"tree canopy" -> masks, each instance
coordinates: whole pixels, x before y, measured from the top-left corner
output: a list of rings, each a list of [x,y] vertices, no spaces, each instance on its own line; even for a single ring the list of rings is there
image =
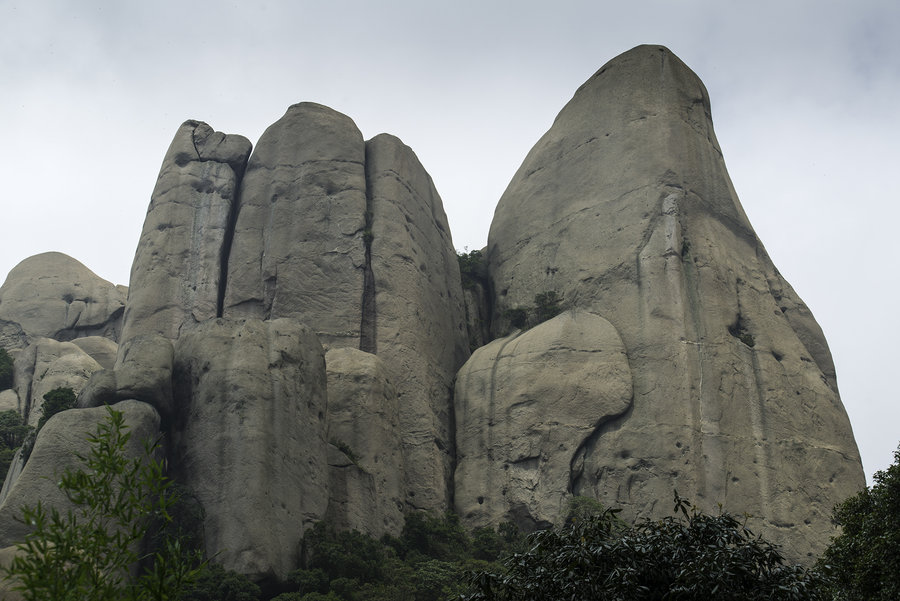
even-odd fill
[[[873,485],[835,507],[834,520],[842,530],[823,555],[819,564],[831,573],[834,585],[834,598],[840,601],[895,601],[900,598],[900,446],[894,453],[894,463],[885,470],[876,472],[873,477]]]

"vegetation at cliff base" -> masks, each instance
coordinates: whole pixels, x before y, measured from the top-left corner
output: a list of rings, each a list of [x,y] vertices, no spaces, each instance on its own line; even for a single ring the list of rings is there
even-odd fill
[[[108,416],[88,439],[91,444],[90,453],[80,458],[82,466],[76,469],[66,469],[58,484],[74,507],[65,513],[44,507],[40,501],[34,506],[22,508],[21,521],[33,527],[24,541],[17,545],[17,554],[2,572],[27,601],[157,601],[177,599],[180,591],[196,575],[200,560],[199,554],[185,550],[178,538],[167,537],[155,548],[142,550],[151,532],[164,531],[172,518],[169,512],[176,501],[163,463],[155,458],[157,448],[148,444],[142,457],[129,458],[126,449],[130,436],[122,413],[108,408]]]
[[[829,572],[833,582],[832,591],[835,601],[895,601],[900,599],[900,448],[894,452],[894,463],[885,470],[876,472],[873,477],[873,485],[835,507],[834,520],[842,531],[832,542],[819,561],[819,565]]]
[[[504,569],[484,571],[472,577],[473,592],[463,598],[467,601],[568,601],[574,599],[600,599],[620,601],[705,599],[743,601],[781,600],[786,601],[817,601],[826,599],[822,577],[815,571],[786,563],[776,547],[750,532],[739,519],[729,514],[707,515],[692,507],[676,493],[674,501],[676,516],[655,520],[643,520],[630,527],[616,517],[617,510],[607,509],[598,514],[570,520],[565,526],[534,533],[529,539],[529,551],[511,556],[504,563]]]

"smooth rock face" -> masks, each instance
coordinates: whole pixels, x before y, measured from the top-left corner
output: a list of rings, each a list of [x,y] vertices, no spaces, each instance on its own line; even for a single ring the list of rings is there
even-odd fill
[[[122,289],[99,277],[78,261],[62,253],[49,252],[27,258],[11,270],[0,290],[0,323],[4,346],[8,348],[23,348],[32,340],[39,337],[67,340],[85,336],[103,336],[116,341],[120,330],[125,297]]]
[[[28,425],[36,426],[42,415],[43,396],[55,388],[71,388],[77,395],[90,379],[94,373],[102,369],[98,363],[72,342],[60,342],[45,338],[39,338],[16,357],[14,365],[17,393],[23,404],[24,417]]]
[[[124,319],[122,341],[143,334],[159,334],[173,341],[182,329],[218,315],[218,304],[221,293],[222,261],[228,249],[231,222],[236,193],[252,145],[245,137],[214,132],[207,124],[188,120],[178,130],[165,156],[144,223],[131,271],[130,288]]]
[[[865,485],[853,434],[835,385],[833,365],[822,332],[800,299],[777,272],[746,217],[731,184],[712,128],[709,100],[702,82],[666,48],[642,45],[609,62],[580,88],[528,155],[498,204],[489,235],[488,260],[495,295],[493,315],[501,317],[506,309],[531,305],[536,292],[556,291],[568,306],[584,307],[612,322],[624,342],[633,376],[633,409],[602,429],[584,448],[583,470],[572,484],[572,492],[626,508],[626,516],[667,514],[673,488],[712,512],[720,501],[728,511],[758,515],[752,524],[795,556],[820,551],[829,540],[831,507]],[[502,319],[494,323],[495,335],[510,328]]]
[[[429,176],[411,149],[395,137],[382,133],[366,143],[366,170],[369,187],[371,224],[370,263],[374,286],[374,299],[372,327],[374,347],[368,350],[377,354],[388,368],[403,408],[400,417],[408,504],[412,508],[440,511],[449,505],[452,486],[452,438],[450,424],[452,386],[456,371],[468,356],[468,339],[458,263],[441,201]],[[362,323],[367,323],[365,306]]]
[[[359,131],[350,118],[329,108],[311,102],[292,105],[284,116],[263,133],[249,162],[241,187],[239,209],[227,266],[228,274],[223,316],[230,318],[258,318],[293,317],[313,326],[325,346],[358,346],[365,260],[364,237],[366,207],[365,146]]]
[[[175,360],[175,399],[180,413],[174,429],[176,478],[190,486],[205,511],[204,532],[207,552],[217,563],[258,580],[273,578],[284,580],[299,564],[299,545],[304,529],[324,515],[328,502],[327,443],[325,439],[326,385],[324,353],[313,332],[293,319],[279,319],[270,321],[217,319],[205,322],[177,340]]]
[[[68,468],[76,469],[82,465],[75,454],[88,454],[90,447],[87,437],[95,432],[97,426],[107,418],[107,408],[73,409],[56,414],[48,421],[38,434],[31,456],[0,507],[0,547],[9,546],[22,541],[28,531],[27,527],[15,519],[21,516],[21,506],[35,506],[39,501],[47,508],[56,508],[64,515],[72,505],[57,484],[60,475]],[[129,400],[115,405],[114,409],[122,413],[132,435],[125,449],[128,457],[139,457],[144,454],[144,441],[156,442],[159,430],[159,417],[153,408],[137,401]]]
[[[328,351],[326,357],[328,406],[326,419],[328,431],[327,438],[333,448],[329,449],[330,493],[327,520],[336,528],[349,530],[353,529],[378,537],[385,533],[400,535],[403,525],[404,488],[400,430],[400,407],[396,389],[390,379],[387,368],[379,357],[356,349],[341,348]],[[341,451],[340,446],[350,450],[352,457]]]
[[[527,530],[562,522],[574,484],[582,477],[585,449],[606,425],[632,408],[632,376],[623,344],[614,327],[607,320],[583,310],[567,311],[527,331],[515,333],[478,349],[457,376],[455,402],[457,431],[456,510],[471,526],[484,526],[510,520]]]
[[[118,346],[115,341],[102,337],[94,336],[78,338],[71,341],[97,362],[105,369],[112,369],[115,364],[118,351]]]
[[[113,369],[107,369],[94,373],[90,380],[78,394],[77,407],[94,407],[106,404],[111,404],[128,399],[135,399],[150,404],[160,413],[166,422],[174,417],[175,410],[173,398],[172,384],[174,357],[174,349],[171,341],[160,335],[138,335],[125,341],[119,348],[118,358]]]

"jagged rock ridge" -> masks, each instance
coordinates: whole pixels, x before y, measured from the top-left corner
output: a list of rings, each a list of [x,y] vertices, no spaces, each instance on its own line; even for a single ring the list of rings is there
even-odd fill
[[[128,296],[64,255],[49,253],[23,261],[0,289],[0,335],[4,346],[16,350],[15,387],[0,399],[32,419],[47,388],[62,382],[78,391],[78,412],[104,404],[140,401],[165,434],[174,475],[204,504],[206,550],[224,565],[265,581],[283,580],[298,564],[298,544],[306,527],[319,518],[374,534],[399,532],[405,511],[455,509],[470,526],[510,519],[530,529],[559,521],[574,494],[625,507],[628,517],[666,514],[673,487],[711,510],[719,501],[731,512],[752,512],[765,535],[788,544],[794,557],[819,551],[828,539],[830,507],[863,485],[862,471],[824,337],[808,310],[773,266],[739,205],[713,132],[708,97],[701,81],[666,48],[642,45],[609,62],[581,87],[528,155],[498,204],[485,253],[486,265],[464,289],[440,196],[412,150],[387,133],[366,141],[350,118],[318,104],[298,103],[264,133],[253,151],[248,140],[190,120],[179,128],[161,166],[133,264]],[[11,499],[28,498],[33,460],[15,462],[0,497],[0,548],[15,541],[8,519]],[[540,292],[561,297],[562,314],[539,324],[533,307]],[[32,458],[66,452],[40,436]]]

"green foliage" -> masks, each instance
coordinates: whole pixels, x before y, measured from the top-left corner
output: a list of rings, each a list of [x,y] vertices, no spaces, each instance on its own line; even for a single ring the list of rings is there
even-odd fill
[[[675,494],[675,511],[682,516],[642,522],[625,528],[612,510],[571,522],[563,527],[535,533],[529,539],[530,551],[507,558],[504,571],[482,571],[471,578],[474,591],[463,598],[469,601],[558,601],[574,599],[646,600],[657,599],[698,599],[752,601],[767,599],[816,601],[825,599],[818,574],[787,564],[774,546],[755,536],[730,514],[708,516],[694,509],[688,510],[687,503]]]
[[[16,451],[28,437],[33,430],[33,428],[24,424],[20,414],[15,410],[8,410],[0,412],[0,478],[6,475]]]
[[[0,348],[0,390],[8,389],[13,387],[13,377],[14,373],[13,368],[13,360],[5,348]]]
[[[289,582],[295,590],[278,595],[276,601],[435,601],[464,593],[467,572],[500,567],[494,561],[521,542],[524,536],[510,523],[496,531],[490,528],[478,529],[471,538],[454,513],[439,516],[423,513],[408,514],[400,537],[385,536],[380,542],[358,532],[336,532],[325,523],[317,523],[304,537],[305,567],[293,573]]]
[[[37,426],[38,433],[49,419],[54,415],[58,413],[75,407],[76,403],[76,396],[72,388],[65,387],[62,387],[51,390],[43,396],[44,401],[42,405],[42,415]]]
[[[200,570],[195,579],[177,599],[181,601],[257,601],[261,594],[260,588],[246,577],[231,570],[226,570],[217,564],[208,564]]]
[[[0,411],[0,443],[10,449],[14,449],[20,446],[32,428],[24,423],[22,418],[18,411],[14,410]]]
[[[141,547],[150,531],[164,526],[171,518],[168,512],[174,502],[170,481],[164,474],[164,464],[154,458],[157,446],[146,445],[144,457],[128,458],[125,450],[130,437],[122,413],[109,408],[107,418],[89,438],[91,449],[87,456],[79,456],[84,467],[66,470],[58,484],[75,507],[62,515],[55,507],[48,511],[39,501],[36,507],[23,507],[21,520],[33,528],[23,542],[17,545],[18,554],[3,571],[5,578],[13,578],[15,590],[22,591],[25,601],[157,601],[178,599],[177,594],[195,575],[201,557],[184,551],[179,540],[168,538],[157,548],[144,552]]]
[[[829,572],[834,582],[834,599],[842,601],[884,601],[900,599],[900,448],[894,452],[894,463],[885,470],[876,472],[873,478],[874,484],[835,507],[833,520],[843,528],[841,534],[834,538],[818,564]]]
[[[353,464],[358,466],[359,459],[352,449],[349,444],[342,440],[332,438],[329,442],[348,457]]]
[[[474,250],[469,252],[457,252],[457,255],[461,278],[463,288],[473,288],[479,285],[485,285],[487,278],[487,266],[482,251],[478,250]]]

